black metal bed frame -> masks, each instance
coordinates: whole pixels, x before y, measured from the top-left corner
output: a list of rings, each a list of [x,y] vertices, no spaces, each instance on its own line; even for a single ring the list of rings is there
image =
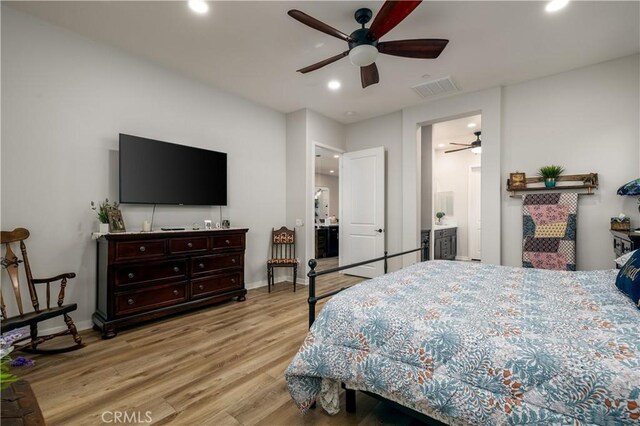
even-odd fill
[[[321,271],[316,271],[317,262],[316,259],[310,259],[308,264],[311,269],[307,275],[309,279],[308,292],[309,290],[308,305],[309,311],[308,324],[310,329],[315,320],[316,305],[318,301],[332,296],[352,286],[348,286],[321,294],[316,296],[316,278],[320,276],[329,274],[380,261],[384,261],[384,274],[388,273],[388,259],[406,255],[420,251],[421,255],[421,262],[429,259],[429,239],[425,238],[421,243],[421,247],[414,249],[390,255],[385,251],[384,256],[373,259],[332,268]],[[398,409],[418,420],[431,425],[443,425],[443,423],[416,411],[410,409],[380,396],[370,392],[362,391],[368,395],[391,404]],[[346,411],[350,413],[355,413],[356,409],[356,391],[345,387],[343,382],[342,386],[345,390],[346,396]]]

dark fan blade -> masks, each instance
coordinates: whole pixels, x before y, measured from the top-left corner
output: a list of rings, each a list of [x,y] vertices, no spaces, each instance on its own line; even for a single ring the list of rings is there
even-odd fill
[[[308,15],[303,12],[294,9],[288,11],[289,16],[310,27],[327,34],[348,42],[353,41],[351,37],[328,25]]]
[[[307,73],[316,70],[334,62],[348,55],[349,51],[346,51],[342,53],[314,64],[298,70],[296,71],[302,73]]]
[[[437,58],[445,48],[448,42],[446,39],[413,39],[411,40],[405,40],[385,42],[380,42],[378,45],[378,49],[380,53],[403,57],[430,59]]]
[[[361,74],[362,87],[365,88],[371,85],[379,83],[379,75],[377,67],[375,63],[368,66],[360,68]]]
[[[449,144],[452,145],[456,145],[461,146],[472,147],[472,145],[468,144],[452,143]]]
[[[377,40],[387,33],[408,16],[421,2],[421,0],[404,0],[402,1],[387,1],[385,2],[376,16],[368,32],[370,38]]]
[[[453,150],[445,151],[445,153],[449,153],[465,150],[473,148],[474,147],[470,146],[469,147],[457,149]]]

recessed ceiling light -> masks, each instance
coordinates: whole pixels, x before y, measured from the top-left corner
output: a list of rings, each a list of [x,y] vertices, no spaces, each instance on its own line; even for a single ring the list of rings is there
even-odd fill
[[[437,145],[439,146],[437,147],[441,148],[445,146],[445,144],[443,143],[441,143]]]
[[[354,111],[346,111],[344,114],[344,115],[349,116],[354,116],[358,114]]]
[[[552,0],[546,5],[545,10],[548,12],[555,12],[560,10],[567,6],[569,2],[569,0]]]
[[[476,127],[476,123],[469,123],[467,126],[468,128],[472,128]]]
[[[340,158],[340,155],[337,155],[337,154],[332,157],[337,159]]]
[[[335,91],[339,89],[341,87],[341,83],[339,81],[335,80],[332,80],[328,82],[327,87],[331,90]]]
[[[188,5],[193,12],[200,14],[204,14],[208,12],[209,11],[209,7],[207,3],[205,1],[201,0],[189,0]]]
[[[334,173],[334,170],[330,170],[330,173]]]

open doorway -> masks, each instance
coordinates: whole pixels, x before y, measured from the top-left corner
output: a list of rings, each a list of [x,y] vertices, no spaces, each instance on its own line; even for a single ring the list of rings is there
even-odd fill
[[[339,266],[339,246],[340,178],[340,162],[341,152],[315,143],[314,149],[315,157],[313,193],[314,226],[313,243],[314,251],[313,256],[318,262],[317,270],[323,270]]]
[[[481,179],[481,114],[436,123],[422,128],[422,195],[422,215],[421,219],[422,239],[430,238],[430,254],[432,259],[477,261],[481,260]]]

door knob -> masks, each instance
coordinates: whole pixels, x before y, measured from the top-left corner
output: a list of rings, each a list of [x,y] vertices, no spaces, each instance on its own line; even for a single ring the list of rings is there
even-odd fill
[[[384,232],[382,231],[384,230],[380,228],[380,229],[375,230],[375,232],[380,233]]]

